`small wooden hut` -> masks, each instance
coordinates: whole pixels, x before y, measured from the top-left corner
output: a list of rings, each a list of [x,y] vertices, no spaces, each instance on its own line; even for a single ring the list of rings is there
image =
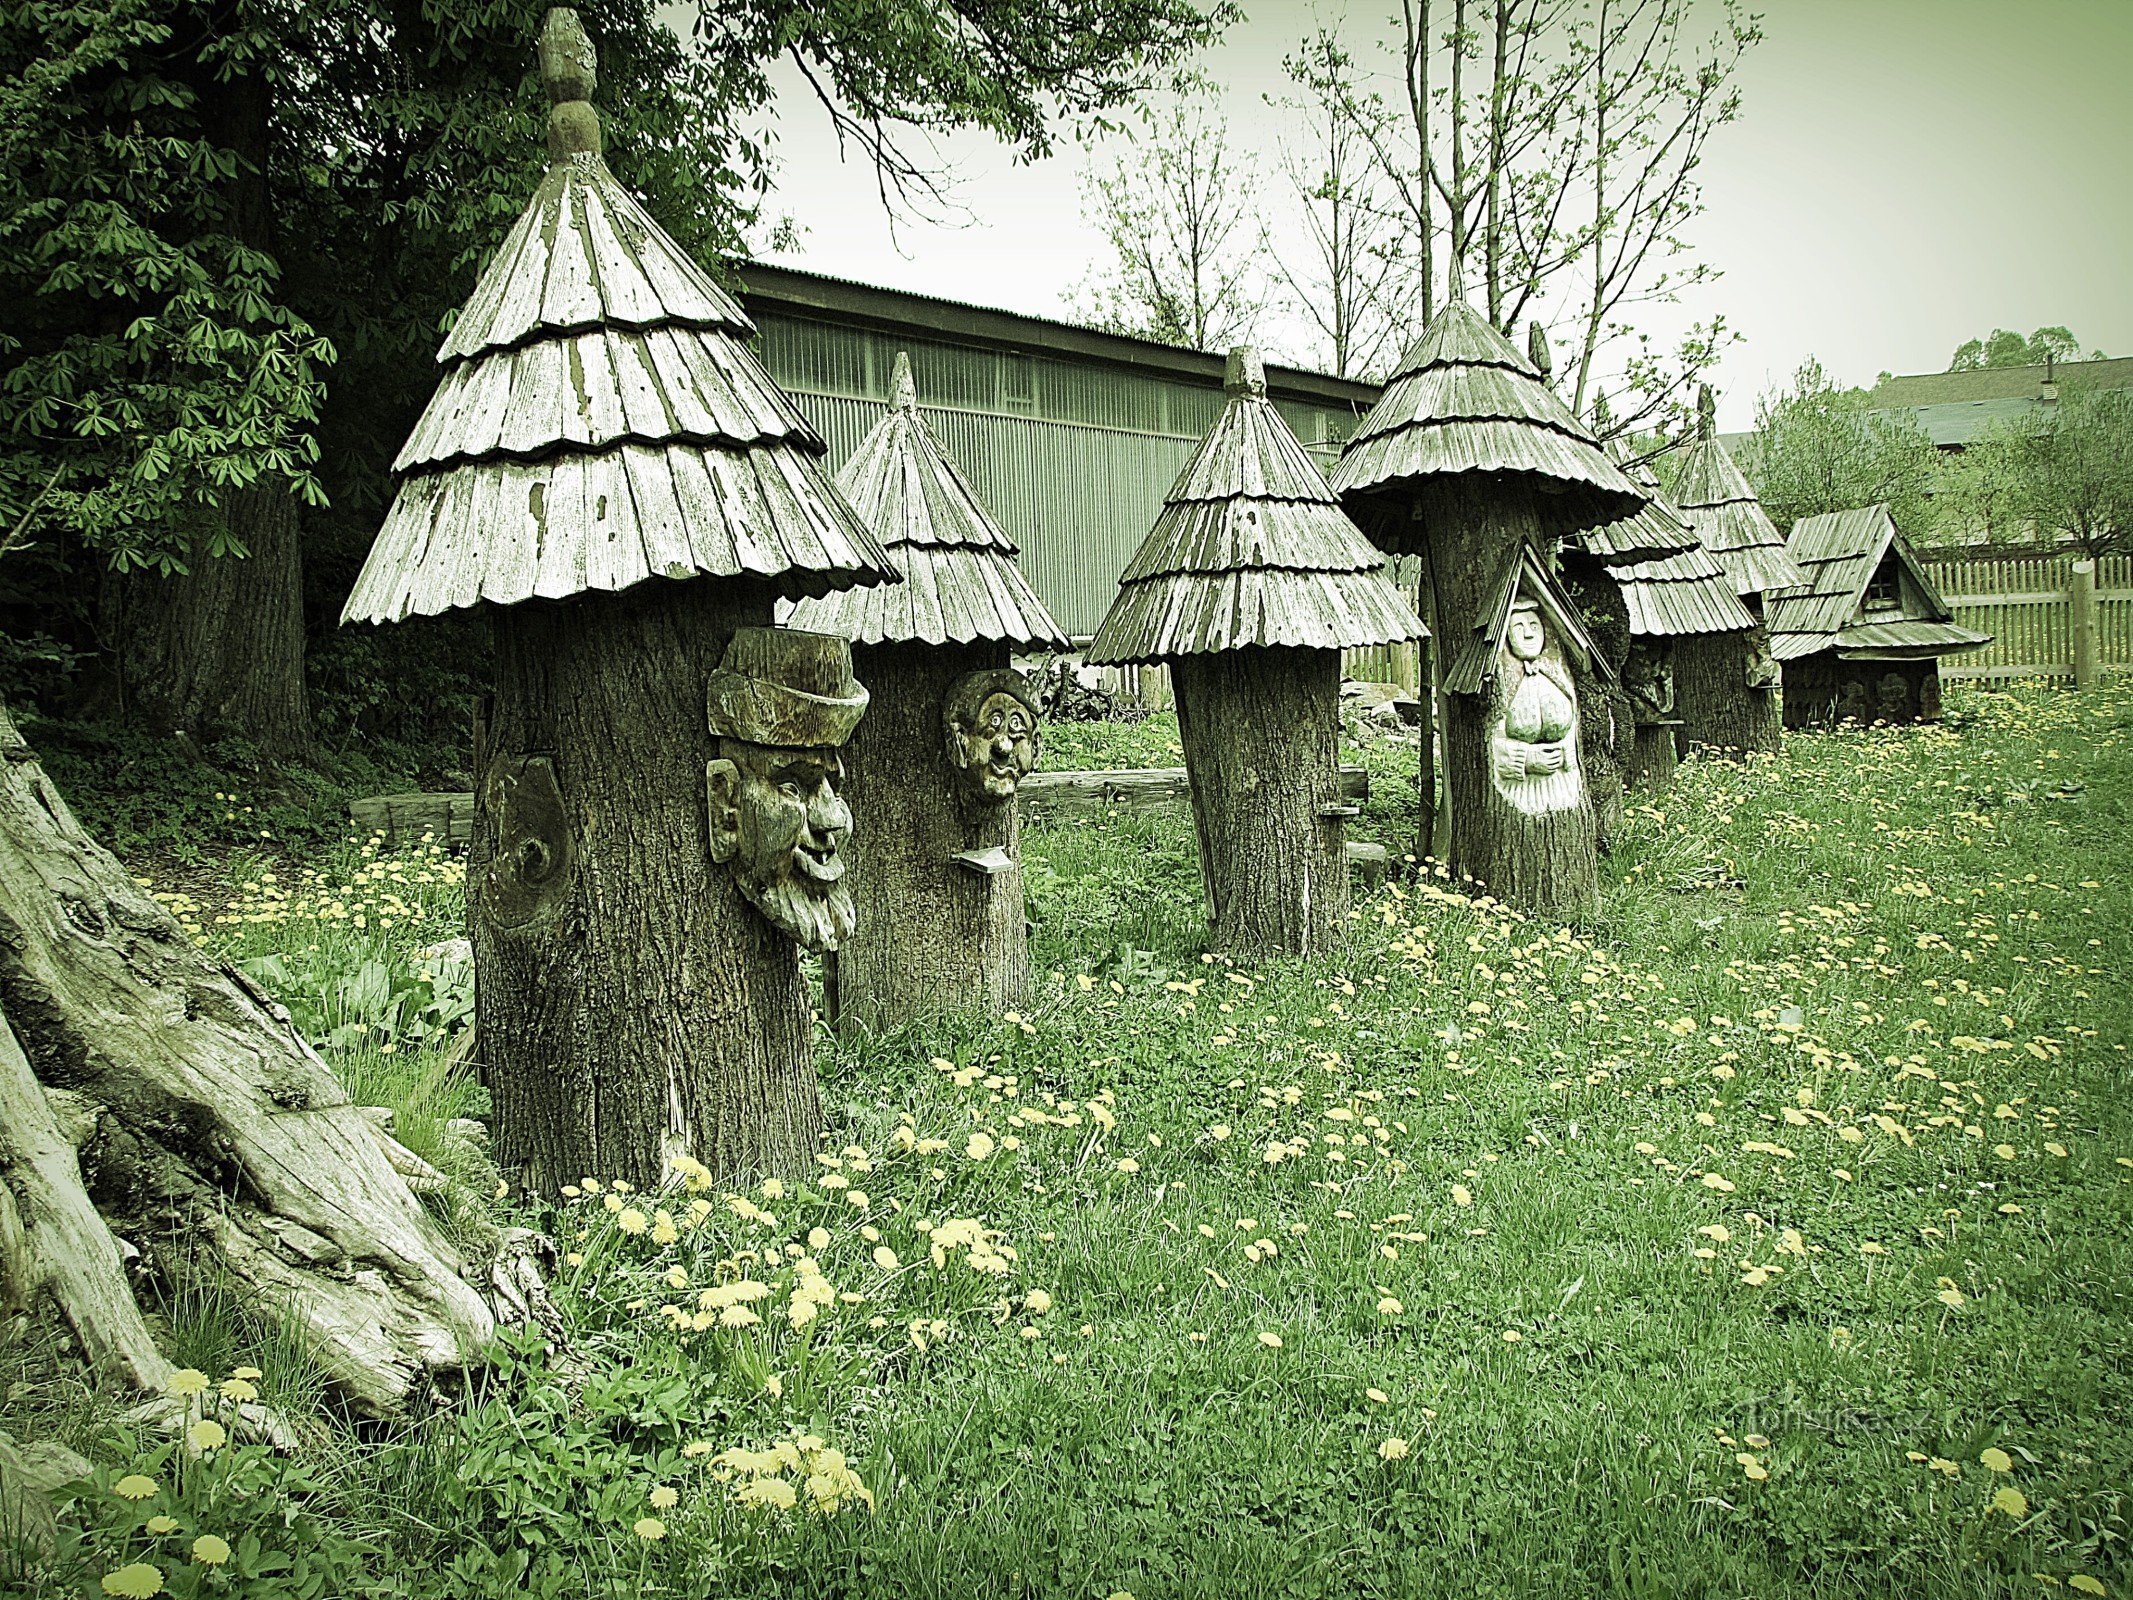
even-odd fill
[[[1556,681],[1571,656],[1589,657],[1595,672],[1610,674],[1606,662],[1562,622],[1577,613],[1558,589],[1547,558],[1559,538],[1631,517],[1646,500],[1544,382],[1537,367],[1464,303],[1454,300],[1421,334],[1330,475],[1344,505],[1380,550],[1424,556],[1425,611],[1440,641],[1442,742],[1452,867],[1508,901],[1548,914],[1583,915],[1598,907],[1595,822],[1583,779],[1561,780],[1565,764],[1576,770],[1579,734],[1575,696],[1567,697],[1569,721],[1537,680]],[[1494,641],[1495,657],[1462,673],[1453,657],[1478,637]],[[1547,737],[1518,739],[1512,723]],[[1500,617],[1506,580],[1516,591]]]
[[[1757,622],[1740,599],[1730,577],[1664,495],[1647,464],[1623,462],[1624,471],[1652,500],[1627,523],[1603,525],[1564,543],[1563,564],[1568,584],[1584,608],[1588,627],[1619,673],[1617,713],[1626,717],[1624,775],[1631,788],[1659,789],[1671,782],[1677,761],[1673,654],[1677,639],[1750,630]],[[1597,426],[1607,426],[1603,399],[1594,407]]]
[[[545,1192],[589,1174],[655,1185],[683,1153],[726,1178],[809,1162],[820,1130],[808,990],[792,928],[775,924],[737,874],[714,867],[705,775],[728,750],[713,740],[714,680],[736,684],[763,714],[733,721],[751,765],[778,752],[750,740],[775,735],[807,746],[808,794],[778,821],[787,867],[808,853],[799,894],[830,895],[835,872],[834,748],[864,705],[863,693],[816,694],[850,677],[842,643],[755,641],[720,675],[729,640],[771,622],[776,599],[897,580],[894,567],[827,478],[822,441],[749,353],[747,316],[616,181],[602,160],[592,49],[572,10],[550,9],[539,42],[553,163],[443,343],[441,384],[396,462],[400,488],[345,609],[344,620],[387,622],[477,606],[494,627],[495,691],[476,745],[475,832],[468,882],[478,1028],[499,1161]],[[737,805],[767,817],[779,786],[737,779]],[[814,706],[822,716],[775,717],[784,706]]]
[[[1343,823],[1354,810],[1339,794],[1338,749],[1341,651],[1423,638],[1425,627],[1385,576],[1386,559],[1361,536],[1268,396],[1257,354],[1240,348],[1229,355],[1226,408],[1173,486],[1158,519],[1121,578],[1120,590],[1085,657],[1094,664],[1167,663],[1172,674],[1216,947],[1251,957],[1319,954],[1341,938],[1350,906]]]
[[[1769,649],[1765,602],[1804,587],[1806,580],[1740,469],[1715,434],[1715,398],[1707,385],[1700,391],[1697,433],[1679,454],[1673,500],[1705,547],[1732,578],[1736,594],[1757,621],[1751,630],[1699,634],[1678,638],[1674,652],[1676,706],[1681,717],[1681,753],[1696,747],[1715,753],[1775,752],[1781,740],[1779,668]]]
[[[908,355],[897,354],[889,410],[841,469],[837,483],[905,574],[894,588],[853,589],[797,605],[792,623],[852,640],[857,672],[874,694],[874,705],[848,751],[846,789],[856,813],[851,849],[858,930],[837,950],[829,969],[830,1005],[837,1022],[884,1029],[932,1012],[1010,1009],[1026,995],[1028,967],[1016,791],[1038,756],[1038,709],[1027,683],[1010,665],[1010,654],[1067,648],[1069,640],[1015,564],[1016,545],[990,515],[919,409]]]
[[[1905,723],[1937,720],[1940,713],[1939,658],[1983,648],[1993,637],[1961,625],[1896,526],[1886,505],[1878,505],[1799,519],[1788,538],[1788,551],[1808,576],[1810,588],[1773,600],[1769,621],[1773,655],[1784,665],[1784,725],[1797,728],[1845,719]]]

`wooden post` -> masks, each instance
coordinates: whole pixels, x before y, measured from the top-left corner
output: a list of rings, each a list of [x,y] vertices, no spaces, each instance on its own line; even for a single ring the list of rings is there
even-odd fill
[[[2072,570],[2073,582],[2070,594],[2072,667],[2076,688],[2093,687],[2098,680],[2098,633],[2099,611],[2095,562],[2092,557],[2074,561]]]

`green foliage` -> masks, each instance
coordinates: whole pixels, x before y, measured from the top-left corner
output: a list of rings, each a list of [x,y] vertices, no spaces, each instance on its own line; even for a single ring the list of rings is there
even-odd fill
[[[1767,395],[1758,402],[1756,433],[1739,461],[1773,522],[1783,532],[1798,518],[1886,502],[1899,529],[1912,538],[1929,538],[1940,515],[1932,497],[1939,466],[1931,441],[1915,423],[1872,410],[1864,391],[1839,389],[1817,361],[1810,359],[1796,371],[1791,388]]]
[[[1997,328],[1984,340],[1972,339],[1959,346],[1951,358],[1949,372],[2041,365],[2050,361],[2065,362],[2082,360],[2079,343],[2066,327],[2054,325],[2037,329],[2025,340],[2019,333]],[[2093,351],[2088,359],[2104,359],[2100,351]]]
[[[2044,409],[2010,435],[2006,448],[2011,456],[2020,513],[2045,537],[2068,540],[2090,557],[2120,553],[2133,544],[2133,390],[2070,390],[2054,407]]]

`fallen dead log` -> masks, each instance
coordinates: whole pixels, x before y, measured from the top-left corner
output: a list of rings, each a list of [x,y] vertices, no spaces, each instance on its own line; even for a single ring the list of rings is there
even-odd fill
[[[388,1414],[436,1375],[472,1362],[494,1327],[488,1303],[466,1280],[460,1254],[420,1204],[382,1136],[275,1004],[235,970],[209,960],[116,860],[85,834],[2,708],[0,712],[0,1192],[0,1302],[57,1306],[93,1363],[118,1382],[154,1389],[169,1369],[143,1323],[123,1256],[138,1253],[137,1271],[173,1284],[209,1273],[294,1326],[345,1400],[360,1413]]]

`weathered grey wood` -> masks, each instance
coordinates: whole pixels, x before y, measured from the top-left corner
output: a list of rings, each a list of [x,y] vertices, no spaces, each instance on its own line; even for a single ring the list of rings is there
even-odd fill
[[[1389,870],[1390,856],[1388,848],[1380,843],[1350,840],[1345,842],[1343,852],[1347,864],[1360,879],[1365,893],[1373,892],[1384,883]]]
[[[90,1124],[81,1151],[88,1192],[108,1226],[140,1247],[158,1271],[178,1279],[197,1267],[288,1315],[351,1407],[371,1415],[392,1412],[436,1375],[473,1362],[493,1326],[487,1306],[463,1278],[465,1263],[396,1172],[379,1133],[278,1010],[234,970],[213,964],[118,862],[89,839],[0,710],[0,1006],[39,1084],[75,1095],[69,1120]],[[18,1217],[43,1223],[66,1190],[65,1160],[31,1112],[9,1105],[9,1187]],[[95,1317],[110,1359],[139,1377],[153,1375],[152,1362],[106,1306]],[[64,1252],[81,1272],[103,1246],[76,1213]],[[22,1101],[19,1067],[10,1081]]]
[[[1707,551],[1731,574],[1741,597],[1778,595],[1804,587],[1808,579],[1787,551],[1785,537],[1773,525],[1747,481],[1715,432],[1715,398],[1707,384],[1699,392],[1699,413],[1695,436],[1677,453],[1673,499]]]
[[[1678,749],[1684,756],[1694,750],[1723,758],[1777,751],[1781,745],[1782,726],[1776,667],[1770,658],[1767,632],[1760,624],[1752,630],[1681,637],[1674,642],[1675,705],[1679,718]]]
[[[381,836],[388,848],[400,848],[420,843],[427,838],[439,844],[464,845],[471,841],[474,815],[473,791],[418,792],[354,799],[349,804],[350,819],[357,833],[366,838]]]

